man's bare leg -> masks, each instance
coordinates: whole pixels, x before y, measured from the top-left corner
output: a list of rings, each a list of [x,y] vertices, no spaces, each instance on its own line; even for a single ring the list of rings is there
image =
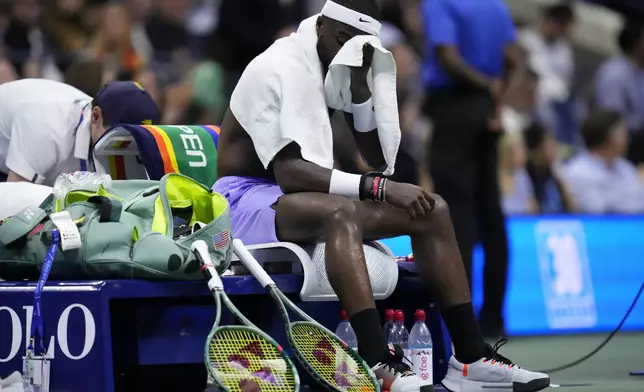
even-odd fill
[[[364,201],[356,203],[361,220],[365,239],[372,240],[402,235],[410,235],[412,247],[419,273],[440,303],[443,317],[454,343],[456,358],[463,363],[474,362],[490,354],[475,318],[468,281],[454,233],[447,204],[437,195],[432,195],[435,200],[433,213],[413,221],[406,212],[385,203]]]
[[[279,240],[297,242],[311,242],[323,239],[326,243],[326,270],[330,283],[348,314],[357,336],[361,355],[369,365],[373,366],[384,360],[388,352],[386,337],[381,329],[379,315],[376,309],[365,260],[363,245],[363,233],[360,215],[356,204],[343,197],[319,193],[296,193],[282,196],[273,207],[276,211],[276,227]]]
[[[368,341],[369,347],[360,346],[361,352],[369,362],[377,361],[380,350],[373,352],[370,347],[386,344],[384,334],[366,332],[374,326],[362,328],[362,314],[374,315],[365,317],[365,324],[379,324],[365,262],[362,244],[364,239],[378,239],[402,235],[410,235],[420,274],[437,297],[441,305],[443,316],[453,340],[457,357],[463,363],[474,362],[486,355],[486,345],[479,331],[472,307],[469,286],[452,227],[447,205],[439,196],[435,196],[434,212],[424,217],[413,220],[406,213],[385,203],[371,202],[352,202],[345,198],[326,194],[314,193],[301,193],[282,196],[275,206],[278,237],[284,241],[307,242],[326,239],[326,267],[330,282],[351,318],[359,340]],[[374,344],[374,340],[381,342]]]

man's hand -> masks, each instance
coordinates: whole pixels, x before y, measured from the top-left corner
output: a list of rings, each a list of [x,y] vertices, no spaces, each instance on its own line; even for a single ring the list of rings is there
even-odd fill
[[[363,62],[361,67],[351,67],[351,91],[354,103],[362,103],[368,100],[370,96],[370,93],[367,82],[367,75],[372,63],[374,51],[374,47],[367,43],[363,47]],[[366,97],[362,101],[362,97]],[[356,99],[360,97],[360,101]]]
[[[418,186],[406,183],[399,183],[389,180],[386,182],[385,201],[395,207],[405,210],[412,220],[418,218],[423,217],[429,214],[433,211],[435,202],[429,193]]]

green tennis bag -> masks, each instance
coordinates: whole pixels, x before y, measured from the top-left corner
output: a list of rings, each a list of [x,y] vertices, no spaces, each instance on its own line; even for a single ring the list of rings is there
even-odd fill
[[[211,256],[219,272],[225,271],[229,266],[232,239],[230,228],[229,207],[226,199],[203,185],[181,174],[167,174],[160,181],[140,180],[112,181],[110,185],[93,191],[79,189],[68,192],[63,199],[49,198],[38,208],[28,208],[4,221],[0,226],[0,278],[7,280],[37,279],[43,262],[53,239],[52,230],[56,228],[52,214],[62,212],[53,216],[62,216],[79,229],[81,244],[79,248],[65,250],[65,244],[59,247],[50,275],[52,279],[103,279],[130,278],[172,280],[185,280],[202,279],[199,265],[189,248],[194,240],[205,240],[210,246]]]

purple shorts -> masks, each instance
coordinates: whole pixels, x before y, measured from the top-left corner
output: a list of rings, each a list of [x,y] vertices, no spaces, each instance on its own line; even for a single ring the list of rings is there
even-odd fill
[[[213,186],[213,190],[221,194],[228,200],[230,207],[231,226],[234,237],[239,239],[247,245],[278,242],[275,220],[275,211],[271,206],[284,194],[275,182],[268,180],[248,177],[228,176],[219,179]]]

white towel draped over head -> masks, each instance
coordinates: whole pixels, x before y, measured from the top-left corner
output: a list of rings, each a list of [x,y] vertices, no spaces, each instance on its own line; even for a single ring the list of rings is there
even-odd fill
[[[367,41],[375,48],[371,71],[368,76],[368,84],[371,91],[379,137],[387,166],[385,175],[393,174],[396,157],[401,137],[398,117],[395,74],[395,63],[391,54],[383,48],[376,35],[359,35],[346,42],[332,63],[325,79],[317,51],[316,19],[320,16],[316,15],[301,22],[297,32],[288,37],[280,39],[248,65],[232,94],[230,108],[236,118],[252,139],[258,156],[266,169],[282,147],[294,142],[300,146],[302,157],[306,160],[329,169],[333,169],[333,138],[328,108],[351,112],[350,75],[349,66],[360,66],[362,62],[362,47]],[[372,25],[373,33],[379,33],[378,21]]]

